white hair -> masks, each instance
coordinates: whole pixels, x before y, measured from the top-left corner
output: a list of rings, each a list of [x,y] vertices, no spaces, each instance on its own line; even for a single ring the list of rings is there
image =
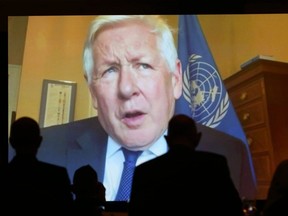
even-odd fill
[[[173,31],[169,26],[160,16],[156,15],[102,15],[104,16],[99,16],[91,23],[84,47],[83,56],[83,65],[85,76],[87,79],[88,83],[90,83],[92,78],[92,74],[94,69],[93,50],[93,44],[98,32],[106,26],[110,26],[114,24],[121,23],[127,21],[139,21],[151,27],[151,32],[155,33],[158,38],[158,46],[159,50],[166,61],[171,72],[175,71],[177,57],[178,58],[173,36],[172,31]]]

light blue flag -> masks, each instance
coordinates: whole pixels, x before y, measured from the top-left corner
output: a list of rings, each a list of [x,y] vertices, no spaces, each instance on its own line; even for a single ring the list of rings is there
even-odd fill
[[[251,172],[252,180],[256,189],[256,180],[250,152],[245,134],[230,99],[217,68],[203,33],[196,15],[179,15],[179,22],[178,45],[178,55],[182,63],[183,75],[183,94],[176,102],[176,108],[175,113],[177,114],[181,113],[189,115],[197,122],[209,127],[216,129],[242,140],[245,145],[248,163],[248,168],[247,172]]]

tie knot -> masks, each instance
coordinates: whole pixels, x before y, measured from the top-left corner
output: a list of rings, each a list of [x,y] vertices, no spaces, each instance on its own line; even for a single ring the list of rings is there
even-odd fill
[[[138,158],[142,152],[143,151],[133,151],[123,148],[122,149],[125,159],[125,162],[130,162],[135,164]]]

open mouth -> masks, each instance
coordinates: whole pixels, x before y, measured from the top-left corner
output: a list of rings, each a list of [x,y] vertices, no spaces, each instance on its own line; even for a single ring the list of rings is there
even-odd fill
[[[133,118],[143,115],[143,113],[139,111],[135,111],[137,112],[126,113],[124,116],[124,118]]]
[[[138,111],[133,111],[135,112],[131,112],[125,113],[124,117],[122,118],[122,122],[130,128],[134,128],[139,126],[143,123],[145,115],[145,113]]]

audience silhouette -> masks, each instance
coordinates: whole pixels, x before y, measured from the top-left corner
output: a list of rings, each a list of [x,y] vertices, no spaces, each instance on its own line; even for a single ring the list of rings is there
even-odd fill
[[[74,205],[74,209],[73,211],[75,215],[82,215],[89,216],[91,215],[96,216],[101,215],[106,201],[105,197],[105,193],[106,189],[102,183],[98,181],[98,176],[96,171],[89,165],[86,165],[81,167],[76,170],[73,179],[73,191],[75,195]]]
[[[287,216],[288,214],[288,159],[286,159],[281,162],[277,167],[274,173],[270,186],[266,202],[265,203],[263,211],[263,216]]]
[[[168,135],[165,137],[169,147],[169,151],[165,154],[142,164],[136,167],[132,184],[131,198],[129,204],[128,216],[185,215],[205,215],[238,216],[243,215],[242,206],[242,202],[230,176],[228,165],[225,157],[212,153],[204,152],[195,150],[201,138],[201,133],[197,132],[194,120],[187,116],[182,115],[176,115],[170,119],[168,127]]]
[[[5,206],[11,215],[15,215],[19,213],[22,215],[40,215],[42,214],[49,215],[61,213],[65,214],[70,213],[73,199],[69,177],[66,169],[58,166],[42,162],[37,159],[37,151],[42,141],[42,137],[40,133],[40,129],[38,123],[30,117],[21,117],[12,123],[10,133],[9,141],[11,145],[15,150],[16,154],[12,160],[8,163],[7,170],[7,183],[5,187],[7,193],[5,199],[6,204]]]

